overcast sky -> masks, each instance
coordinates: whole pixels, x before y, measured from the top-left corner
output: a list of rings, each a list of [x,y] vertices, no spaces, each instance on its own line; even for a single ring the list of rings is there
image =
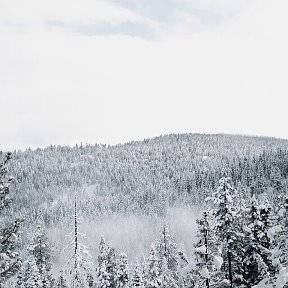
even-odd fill
[[[190,132],[247,134],[272,136],[288,138],[287,118],[288,76],[288,1],[241,0],[57,0],[0,0],[0,150],[44,147],[50,144],[101,143],[113,144],[156,136],[160,134]]]

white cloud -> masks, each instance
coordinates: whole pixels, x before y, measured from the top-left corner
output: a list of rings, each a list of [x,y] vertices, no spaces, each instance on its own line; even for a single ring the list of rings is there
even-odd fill
[[[16,23],[39,22],[51,21],[68,22],[81,22],[102,21],[115,21],[120,22],[130,20],[132,21],[139,20],[132,12],[121,8],[117,8],[104,2],[100,1],[82,0],[83,1],[75,0],[52,0],[48,1],[42,0],[27,0],[25,1],[13,0],[1,1],[1,20],[10,23]]]
[[[284,12],[287,6],[285,1],[256,1],[235,18],[227,20],[217,27],[193,34],[186,33],[170,34],[165,30],[158,41],[146,41],[138,37],[120,36],[87,36],[60,28],[38,27],[33,26],[22,31],[2,25],[0,30],[0,79],[1,123],[8,123],[1,127],[1,143],[5,149],[32,146],[45,146],[51,143],[62,144],[73,144],[77,142],[103,142],[114,143],[174,132],[221,132],[268,135],[288,138],[284,124],[286,120],[286,109],[284,105],[288,90],[287,85],[288,50],[285,32],[288,22]]]

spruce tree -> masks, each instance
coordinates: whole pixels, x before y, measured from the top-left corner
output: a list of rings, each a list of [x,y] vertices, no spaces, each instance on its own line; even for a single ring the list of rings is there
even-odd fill
[[[19,273],[17,277],[16,286],[14,287],[18,288],[22,288],[27,287],[28,283],[28,281],[32,276],[33,272],[31,259],[30,258],[28,262],[28,260],[23,263],[21,267],[21,271]]]
[[[272,263],[271,256],[271,251],[272,247],[271,244],[271,240],[269,236],[269,231],[273,225],[273,224],[275,220],[275,213],[266,195],[263,202],[260,206],[260,216],[262,224],[262,231],[263,233],[261,238],[260,241],[263,253],[262,254],[263,259],[266,264],[268,268],[268,273],[272,276],[275,272],[275,268]]]
[[[140,268],[142,267],[138,265],[140,264],[136,264],[133,270],[133,272],[129,282],[130,282],[130,287],[133,288],[147,288],[147,287],[144,283],[143,269]]]
[[[56,288],[68,288],[67,280],[66,278],[63,270],[61,270],[56,284]]]
[[[178,288],[179,286],[175,279],[174,278],[171,270],[168,269],[168,265],[167,260],[165,257],[162,262],[162,272],[160,278],[161,282],[160,287],[163,288]]]
[[[235,220],[237,217],[237,210],[235,207],[233,202],[236,194],[235,190],[230,183],[231,182],[230,178],[226,177],[222,177],[219,181],[219,186],[216,192],[215,192],[207,199],[212,201],[216,207],[213,212],[215,224],[214,227],[216,235],[222,250],[222,257],[224,261],[222,266],[222,270],[224,274],[223,286],[227,285],[232,288],[234,285],[234,273],[233,269],[237,266],[233,264],[235,250],[235,242],[237,238],[235,227]]]
[[[269,268],[268,264],[269,254],[270,251],[266,248],[262,246],[263,242],[262,238],[265,236],[264,225],[261,218],[260,209],[258,202],[253,195],[251,202],[250,210],[248,216],[248,225],[246,231],[246,248],[245,250],[246,256],[243,262],[245,266],[244,271],[245,269],[244,277],[247,287],[251,287],[257,284],[269,275]]]
[[[276,271],[274,279],[276,286],[283,287],[288,287],[288,196],[286,195],[283,200],[281,207],[278,213],[277,225],[276,225],[269,230],[269,234],[272,240],[273,249],[272,250],[272,263],[274,266]],[[282,285],[284,286],[279,286]]]
[[[116,287],[117,279],[116,258],[115,249],[113,248],[108,244],[106,244],[105,239],[101,237],[99,249],[98,264],[98,266],[96,270],[97,280],[97,287],[99,288]]]
[[[127,256],[124,252],[119,255],[119,259],[117,259],[117,275],[116,273],[117,281],[117,288],[121,288],[121,287],[125,288],[128,287],[128,283],[129,279],[128,280],[129,269]]]
[[[40,273],[35,259],[31,259],[29,262],[29,267],[28,267],[30,274],[29,274],[24,287],[31,288],[41,288],[43,287],[42,282],[41,275]]]
[[[51,254],[51,250],[48,244],[48,240],[46,235],[44,231],[41,227],[42,226],[38,226],[33,241],[34,242],[30,245],[29,250],[31,254],[35,261],[39,274],[39,280],[41,284],[41,287],[45,288],[49,288],[53,287],[54,283],[54,279],[53,279],[51,271],[52,265],[51,260],[52,256]]]
[[[158,253],[160,262],[162,262],[164,258],[166,258],[168,266],[168,270],[169,269],[173,271],[177,271],[178,267],[178,255],[177,246],[173,238],[170,234],[169,230],[166,224],[165,223],[161,232],[160,239],[158,240],[156,249]]]
[[[147,268],[145,278],[145,286],[148,288],[156,288],[161,286],[161,277],[160,264],[164,261],[166,261],[163,257],[161,263],[160,260],[157,256],[156,250],[153,244],[152,243],[148,259],[147,260]]]
[[[204,211],[201,219],[196,220],[198,227],[197,240],[194,251],[195,255],[195,267],[192,272],[194,280],[194,285],[197,287],[213,287],[218,280],[218,276],[223,260],[220,254],[219,248],[217,244],[216,238],[211,224],[211,220],[208,212]]]
[[[0,227],[0,287],[3,287],[4,283],[12,276],[18,272],[21,266],[22,261],[19,255],[15,250],[20,227],[22,221],[18,219],[11,226],[3,228],[4,227]],[[11,201],[9,196],[10,192],[9,188],[13,178],[7,177],[7,164],[11,157],[11,153],[8,153],[4,156],[2,152],[0,152],[0,216],[2,216],[3,210],[9,205]]]

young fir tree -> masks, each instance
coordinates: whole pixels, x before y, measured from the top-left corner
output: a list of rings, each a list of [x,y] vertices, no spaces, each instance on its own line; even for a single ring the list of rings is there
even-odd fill
[[[275,216],[271,205],[266,195],[263,202],[260,206],[260,216],[262,224],[263,224],[262,228],[263,234],[260,240],[261,245],[262,249],[265,253],[262,254],[263,259],[266,264],[268,268],[268,273],[272,276],[275,272],[275,268],[272,263],[271,258],[271,241],[268,234],[272,226],[275,219]]]
[[[175,280],[177,282],[178,282],[180,278],[178,269],[179,265],[179,256],[176,243],[175,243],[173,238],[170,234],[170,233],[166,224],[165,224],[161,232],[160,238],[157,242],[156,250],[160,263],[160,271],[161,273],[162,269],[164,258],[165,258],[167,262],[168,268],[171,272],[171,274]]]
[[[174,278],[172,272],[171,274],[171,270],[168,269],[168,265],[167,260],[165,257],[162,262],[162,272],[160,278],[161,282],[160,287],[163,288],[177,288],[179,287],[178,284]]]
[[[98,266],[96,270],[97,278],[97,287],[99,288],[116,287],[117,281],[116,257],[114,248],[110,247],[110,245],[106,243],[103,237],[101,237],[99,249],[98,264]]]
[[[263,222],[261,221],[260,208],[256,199],[253,195],[251,202],[250,210],[248,216],[247,226],[246,233],[246,247],[245,252],[246,256],[243,262],[244,264],[244,281],[247,287],[251,287],[257,284],[269,275],[269,267],[267,262],[269,258],[270,251],[262,245],[262,239],[265,235],[264,226]]]
[[[30,261],[26,261],[22,264],[21,269],[17,276],[16,285],[15,287],[18,288],[22,288],[27,287],[28,279],[31,277],[32,273],[32,267],[31,258]]]
[[[157,256],[156,250],[153,244],[152,243],[149,256],[147,260],[147,268],[145,278],[145,286],[148,288],[156,288],[161,286],[161,278],[160,263],[163,262],[164,258],[163,258],[161,262]]]
[[[233,261],[236,260],[235,255],[235,242],[237,239],[235,228],[235,220],[237,217],[237,211],[234,205],[233,201],[235,197],[236,192],[230,183],[230,178],[224,177],[219,180],[219,186],[217,190],[208,200],[212,200],[212,201],[216,207],[213,212],[214,216],[215,226],[215,233],[218,239],[219,247],[222,246],[222,257],[224,261],[222,266],[222,270],[224,274],[224,278],[222,284],[224,286],[234,287],[234,278],[235,274],[233,270],[237,265],[233,265]]]
[[[24,282],[25,284],[23,277],[23,273],[21,270],[18,274],[16,284],[16,286],[14,287],[19,288],[24,287]]]
[[[278,213],[277,225],[273,226],[269,231],[269,236],[271,237],[273,246],[272,253],[272,264],[274,265],[276,272],[274,278],[274,282],[276,285],[276,287],[288,287],[288,196],[285,196],[283,200],[282,206]]]
[[[119,255],[119,259],[117,261],[117,275],[116,273],[117,281],[117,288],[121,288],[121,287],[125,288],[128,287],[128,283],[129,279],[128,280],[129,269],[127,256],[124,252]]]
[[[68,288],[67,280],[63,270],[61,270],[56,284],[56,288]]]
[[[12,226],[4,228],[0,226],[0,287],[2,287],[7,280],[12,276],[18,272],[21,266],[22,261],[19,255],[15,250],[20,227],[22,220],[16,220]],[[13,179],[7,176],[7,164],[11,157],[11,153],[7,153],[3,158],[2,152],[0,152],[0,212],[0,217],[2,212],[11,202],[9,197],[10,191],[9,187]]]
[[[49,288],[53,287],[54,283],[54,280],[52,276],[51,270],[52,266],[51,259],[52,258],[51,254],[51,250],[48,244],[48,240],[46,235],[43,230],[39,225],[33,239],[33,243],[30,245],[29,250],[30,253],[33,257],[35,261],[39,274],[39,280],[41,284],[41,287],[45,288]]]
[[[87,279],[88,287],[91,288],[89,287],[94,287],[94,278],[91,272],[88,272]]]
[[[217,247],[217,243],[213,229],[210,222],[211,221],[208,212],[204,211],[202,219],[196,220],[198,226],[197,241],[195,245],[195,258],[196,262],[192,274],[193,274],[194,282],[195,287],[212,287],[219,281],[218,276],[223,260],[220,254],[219,248]]]
[[[130,278],[130,286],[128,287],[135,288],[146,288],[146,286],[144,284],[143,273],[143,269],[137,264],[136,264],[133,270],[132,276]]]
[[[25,268],[25,275],[23,283],[22,281],[22,286],[19,287],[23,288],[41,288],[43,287],[41,281],[41,276],[35,259],[30,259],[27,264]]]

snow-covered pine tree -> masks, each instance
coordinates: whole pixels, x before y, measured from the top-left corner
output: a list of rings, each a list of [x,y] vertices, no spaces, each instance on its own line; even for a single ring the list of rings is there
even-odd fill
[[[178,264],[179,270],[180,270],[186,267],[189,263],[185,255],[181,249],[178,249]]]
[[[106,288],[110,286],[110,279],[111,275],[109,275],[107,267],[107,261],[108,255],[109,245],[106,244],[104,237],[101,237],[100,242],[99,249],[98,262],[98,266],[96,270],[96,272],[97,280],[96,278],[97,284],[97,288]]]
[[[274,192],[279,193],[283,188],[283,183],[280,168],[275,165],[274,165],[271,170],[270,181],[271,185],[274,189]]]
[[[56,288],[68,288],[67,280],[63,270],[61,270],[56,284]]]
[[[223,260],[220,254],[219,247],[217,247],[217,243],[215,235],[212,226],[210,217],[208,212],[204,211],[201,219],[196,220],[198,227],[197,240],[194,251],[195,255],[195,268],[192,272],[194,280],[194,285],[197,287],[213,287],[219,280],[217,277],[221,268]]]
[[[12,226],[4,228],[0,226],[0,287],[2,287],[7,280],[12,276],[18,272],[21,266],[22,261],[19,255],[15,250],[20,227],[22,220],[16,220]],[[9,187],[13,179],[7,176],[7,164],[11,157],[11,153],[8,153],[4,156],[2,152],[0,152],[0,212],[0,216],[3,211],[11,202],[9,195],[10,191]]]
[[[24,285],[25,288],[42,288],[41,273],[40,275],[39,270],[35,259],[31,259],[29,262],[28,269],[26,272],[27,273],[29,272],[30,274],[26,276],[28,276],[26,281]]]
[[[267,262],[269,258],[270,251],[262,245],[262,238],[265,236],[264,225],[261,220],[260,207],[257,200],[255,196],[252,196],[250,210],[247,216],[248,218],[247,222],[246,237],[246,243],[245,252],[246,256],[243,262],[244,264],[244,277],[245,283],[247,287],[251,287],[259,283],[260,281],[269,276],[269,267]]]
[[[177,284],[180,278],[178,269],[179,263],[179,256],[177,246],[172,237],[166,224],[164,224],[161,233],[160,238],[157,242],[156,250],[160,263],[160,271],[162,271],[162,269],[164,258],[167,260],[167,265]]]
[[[144,285],[143,269],[141,269],[142,267],[137,264],[136,264],[134,268],[131,276],[129,282],[129,287],[134,288],[146,288],[145,283]]]
[[[94,278],[91,272],[88,272],[87,279],[88,287],[94,287]]]
[[[163,261],[168,261],[163,258],[162,259],[161,263],[160,260],[157,256],[156,250],[153,244],[152,243],[148,259],[147,260],[147,265],[145,279],[145,287],[150,288],[156,288],[161,286],[161,276],[160,263],[161,265]]]
[[[129,268],[127,256],[125,253],[121,253],[119,256],[119,258],[117,260],[117,275],[116,273],[117,279],[117,288],[121,288],[121,287],[125,288],[128,287],[128,283],[129,279],[128,276],[129,272]]]
[[[178,288],[179,286],[175,279],[174,278],[172,273],[171,273],[172,271],[168,269],[168,265],[167,260],[165,257],[162,262],[162,272],[160,277],[161,281],[160,287],[163,288]]]
[[[260,240],[261,245],[263,250],[266,252],[262,254],[262,256],[264,261],[268,267],[268,272],[271,276],[275,274],[275,268],[272,263],[271,258],[271,239],[270,239],[268,234],[275,220],[275,213],[266,195],[265,194],[263,203],[260,206],[260,215],[261,221],[263,225],[262,227],[263,235]]]
[[[116,255],[115,249],[114,247],[110,247],[109,251],[108,249],[107,266],[107,270],[110,275],[111,275],[110,280],[110,288],[116,288],[117,284],[117,272]]]
[[[25,287],[24,286],[24,282],[23,275],[22,271],[20,271],[17,276],[16,286],[14,287],[19,288]]]
[[[226,282],[231,288],[234,287],[233,255],[235,246],[234,243],[237,238],[235,228],[235,220],[237,217],[237,211],[235,207],[233,202],[236,192],[230,183],[231,182],[230,178],[226,177],[222,177],[219,181],[219,186],[216,192],[212,193],[214,194],[206,200],[212,200],[212,201],[216,207],[213,212],[214,216],[215,226],[215,233],[218,239],[219,247],[222,246],[222,257],[224,261],[222,267],[222,271],[224,272],[223,287]]]
[[[18,274],[15,288],[23,288],[27,287],[28,279],[31,277],[32,273],[32,266],[31,261],[26,261],[22,264],[20,272]]]
[[[273,226],[269,231],[269,236],[272,240],[273,249],[272,250],[272,263],[274,266],[276,271],[273,283],[278,287],[283,287],[288,288],[288,196],[286,195],[283,200],[281,208],[278,213],[277,225]]]
[[[54,284],[54,280],[51,271],[52,265],[51,260],[52,256],[51,254],[51,250],[48,244],[48,239],[43,229],[39,225],[33,239],[33,244],[32,242],[28,249],[30,253],[35,260],[39,273],[39,280],[41,284],[40,284],[42,288],[52,288]]]
[[[98,266],[96,270],[97,282],[97,288],[104,288],[111,287],[115,288],[116,286],[117,280],[116,257],[115,253],[115,249],[113,248],[108,244],[106,244],[104,237],[101,237],[99,249],[98,264]]]

